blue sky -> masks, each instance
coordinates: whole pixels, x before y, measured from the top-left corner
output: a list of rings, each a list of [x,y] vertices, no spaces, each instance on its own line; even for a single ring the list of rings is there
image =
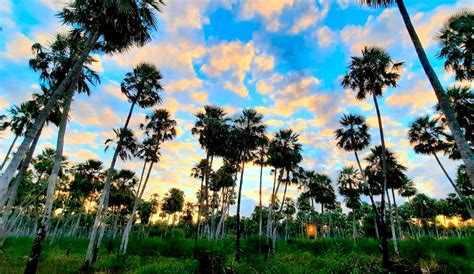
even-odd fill
[[[408,168],[408,174],[415,182],[420,192],[436,197],[443,197],[452,190],[435,161],[427,156],[415,155],[406,138],[408,124],[419,116],[431,112],[436,100],[419,63],[400,16],[396,8],[378,9],[365,8],[350,0],[326,1],[295,0],[217,1],[200,0],[196,1],[178,0],[167,3],[159,17],[159,25],[151,43],[141,48],[134,48],[125,54],[110,56],[98,55],[94,68],[101,74],[101,84],[94,87],[92,96],[79,95],[75,97],[66,140],[66,153],[72,163],[95,157],[109,164],[111,154],[104,152],[104,140],[112,136],[112,129],[122,125],[129,106],[118,87],[125,73],[141,62],[154,62],[164,75],[163,107],[171,111],[179,123],[178,138],[163,146],[162,158],[153,171],[146,194],[163,193],[171,187],[179,187],[185,191],[187,199],[193,199],[199,183],[189,177],[190,169],[204,154],[195,137],[190,134],[195,114],[206,104],[216,104],[224,107],[232,118],[244,108],[255,108],[264,115],[270,133],[282,128],[292,128],[298,132],[304,148],[304,167],[329,174],[334,180],[343,165],[354,164],[353,154],[336,149],[333,134],[342,113],[355,112],[367,117],[375,145],[379,143],[375,114],[371,101],[356,101],[353,91],[341,88],[339,83],[351,56],[359,55],[363,46],[379,46],[387,50],[394,60],[406,62],[398,88],[387,90],[380,102],[389,147]],[[16,1],[0,0],[0,99],[0,112],[5,113],[10,106],[27,100],[38,87],[38,75],[29,69],[27,61],[31,56],[31,45],[35,42],[48,43],[55,33],[67,31],[54,16],[65,1],[59,0]],[[452,74],[442,69],[442,61],[435,58],[439,48],[434,37],[443,22],[458,9],[469,6],[469,1],[405,1],[417,31],[431,61],[444,85],[454,85]],[[258,197],[258,167],[249,167],[246,171],[243,190],[243,213],[249,215]],[[41,147],[54,146],[57,128],[47,127],[41,139]],[[271,187],[270,170],[264,170],[264,200],[268,200]],[[7,132],[0,141],[0,157],[4,155],[12,138]],[[139,110],[133,115],[132,124],[136,128],[149,110]],[[454,177],[458,163],[441,157],[450,174]],[[118,166],[138,170],[141,164],[137,159]],[[297,197],[298,189],[290,188],[290,197]]]

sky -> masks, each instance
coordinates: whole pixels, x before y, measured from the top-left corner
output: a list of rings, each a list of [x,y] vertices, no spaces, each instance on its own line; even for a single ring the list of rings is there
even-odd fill
[[[168,2],[158,17],[158,29],[152,33],[153,40],[142,48],[133,48],[124,54],[94,56],[97,61],[92,67],[100,74],[102,84],[92,87],[91,97],[81,94],[75,96],[66,138],[65,153],[72,165],[91,158],[102,160],[107,167],[113,154],[109,151],[104,152],[104,140],[113,137],[113,129],[123,126],[130,105],[120,91],[120,84],[124,75],[141,62],[155,63],[163,75],[163,103],[157,107],[169,110],[178,123],[178,137],[162,146],[162,157],[152,172],[145,196],[157,193],[162,197],[169,188],[176,187],[184,190],[186,200],[194,200],[200,182],[190,177],[191,168],[205,155],[191,129],[196,119],[194,115],[207,104],[221,105],[232,119],[245,108],[254,108],[263,115],[270,136],[281,128],[291,128],[300,135],[299,140],[303,144],[304,168],[327,174],[335,181],[339,171],[346,165],[355,165],[353,154],[338,149],[335,145],[334,132],[343,113],[357,113],[367,117],[374,146],[380,143],[374,106],[372,100],[356,101],[354,91],[342,88],[340,82],[351,56],[359,56],[363,46],[375,46],[384,48],[394,60],[405,62],[398,88],[389,88],[379,100],[388,148],[394,152],[401,163],[408,167],[407,175],[414,180],[419,191],[437,198],[444,197],[453,190],[433,157],[415,154],[407,139],[408,127],[415,118],[432,112],[436,99],[423,71],[397,8],[375,9],[360,6],[354,0],[257,0],[251,1],[177,0]],[[28,67],[28,59],[32,57],[31,45],[37,41],[47,46],[56,33],[68,31],[55,16],[65,0],[0,0],[0,113],[6,113],[11,106],[28,100],[33,92],[38,91],[38,75]],[[405,4],[428,56],[443,85],[447,87],[454,84],[453,74],[443,70],[442,61],[435,57],[440,48],[434,37],[448,17],[458,9],[469,7],[470,0],[438,0],[424,1],[406,0]],[[250,165],[245,170],[242,201],[242,215],[249,215],[258,201],[259,167]],[[37,153],[46,147],[55,147],[57,130],[50,125],[44,130]],[[263,201],[268,202],[273,181],[269,169],[265,169],[263,180]],[[13,138],[11,132],[5,132],[0,138],[0,157],[3,158]],[[151,109],[137,109],[132,118],[132,127],[137,128]],[[138,175],[142,163],[137,159],[127,162],[119,161],[117,167],[135,170]],[[442,156],[441,160],[454,179],[459,163]],[[300,194],[296,187],[289,187],[289,196],[295,198]]]

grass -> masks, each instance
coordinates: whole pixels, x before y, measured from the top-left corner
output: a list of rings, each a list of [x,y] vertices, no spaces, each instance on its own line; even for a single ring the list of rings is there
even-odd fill
[[[232,238],[213,242],[201,240],[194,250],[194,240],[181,238],[149,238],[145,239],[131,239],[126,257],[117,255],[118,240],[104,242],[99,258],[91,272],[98,273],[267,273],[379,273],[382,269],[377,240],[365,238],[360,239],[356,248],[351,239],[320,239],[315,241],[295,240],[288,242],[277,242],[277,252],[267,258],[258,251],[265,243],[257,238],[252,238],[242,241],[242,258],[240,262],[235,262]],[[422,269],[435,273],[474,273],[474,237],[444,239],[423,238],[419,240],[407,240],[399,242],[400,258],[394,258],[394,265],[397,271],[418,272]],[[87,245],[87,239],[61,239],[51,243],[45,243],[39,267],[39,273],[78,273],[81,267]],[[8,238],[0,252],[0,273],[22,273],[32,242],[32,238]]]

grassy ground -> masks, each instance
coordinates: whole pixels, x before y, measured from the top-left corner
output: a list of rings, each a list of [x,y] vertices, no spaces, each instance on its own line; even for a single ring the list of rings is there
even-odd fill
[[[96,273],[262,273],[381,273],[378,243],[372,239],[360,239],[358,247],[354,247],[352,240],[334,240],[326,239],[313,241],[295,240],[288,243],[277,242],[277,253],[267,258],[259,252],[260,246],[265,246],[256,239],[249,239],[243,241],[243,253],[241,262],[237,263],[234,258],[232,238],[215,242],[200,241],[194,250],[194,241],[190,239],[173,238],[167,239],[150,238],[142,240],[131,240],[127,256],[117,256],[118,241],[106,241],[102,247],[101,254],[92,271]],[[418,272],[422,269],[429,270],[433,273],[474,273],[474,238],[450,239],[437,240],[430,238],[424,238],[417,241],[410,240],[399,242],[401,257],[395,260],[394,264],[398,271]],[[61,239],[51,244],[46,242],[40,263],[39,273],[79,273],[87,245],[87,239]],[[32,238],[9,238],[0,252],[0,273],[22,273],[32,242]]]

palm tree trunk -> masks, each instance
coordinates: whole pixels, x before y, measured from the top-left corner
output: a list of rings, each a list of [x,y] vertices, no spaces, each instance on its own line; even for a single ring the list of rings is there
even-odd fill
[[[241,198],[241,194],[243,182],[244,169],[245,165],[245,161],[243,159],[242,164],[241,175],[238,193],[237,210],[237,224],[236,243],[236,260],[239,261],[240,259],[240,251],[241,253],[240,246],[241,231],[240,222],[240,214]]]
[[[434,156],[437,162],[441,168],[443,172],[446,176],[448,180],[461,200],[462,200],[466,207],[472,219],[473,217],[474,219],[474,212],[467,199],[461,193],[459,189],[453,181],[449,175],[440,161],[436,153],[432,153]]]
[[[357,232],[356,225],[355,212],[356,211],[352,210],[353,224],[353,237],[354,245],[357,246]]]
[[[103,215],[107,208],[108,200],[112,179],[117,158],[122,146],[122,142],[123,136],[121,134],[111,162],[111,164],[107,172],[107,176],[105,181],[103,190],[101,194],[93,226],[91,232],[88,246],[86,256],[84,263],[84,267],[87,268],[91,265],[94,255],[94,247],[96,242],[97,234],[99,228],[102,222],[104,222]],[[131,118],[136,101],[133,101],[131,105],[123,130],[127,129]]]
[[[427,57],[422,44],[421,43],[404,4],[403,0],[395,0],[408,32],[413,43],[421,64],[437,97],[440,107],[444,114],[449,128],[452,134],[461,155],[470,179],[471,185],[474,186],[474,156],[453,111],[450,105],[445,92],[440,82]]]
[[[4,173],[0,179],[0,200],[4,197],[7,191],[9,184],[26,153],[28,149],[48,117],[54,108],[61,95],[66,91],[73,79],[79,72],[83,65],[83,64],[98,40],[100,35],[96,32],[89,36],[84,49],[79,56],[79,57],[65,77],[49,99],[47,103],[41,111],[33,124],[27,132],[20,146],[17,150]]]
[[[24,160],[23,160],[19,171],[12,186],[11,187],[9,192],[8,199],[4,208],[2,217],[0,220],[0,248],[7,233],[6,226],[12,210],[14,203],[16,199],[18,188],[22,181],[32,159],[42,131],[43,127],[42,126],[34,140],[26,155]],[[4,202],[0,205],[3,206]]]
[[[0,172],[2,171],[5,165],[8,160],[8,158],[17,140],[19,136],[15,134],[15,136],[10,146],[0,167]]]
[[[382,163],[383,183],[383,187],[381,196],[380,217],[380,234],[382,241],[381,240],[382,250],[382,266],[386,271],[389,267],[389,257],[387,235],[387,230],[384,217],[385,213],[385,194],[387,187],[387,181],[386,158],[386,152],[382,121],[377,99],[375,94],[373,94],[374,105],[375,105],[377,116],[381,141],[382,151]]]
[[[201,180],[200,191],[200,195],[198,203],[198,210],[197,221],[195,237],[195,248],[197,244],[197,238],[198,238],[201,225],[201,214],[203,209],[203,205],[204,199],[203,194],[204,176],[202,176]]]
[[[138,189],[139,193],[137,197],[135,199],[134,203],[130,217],[127,222],[125,229],[124,229],[122,238],[120,246],[120,254],[125,255],[127,249],[129,237],[129,234],[131,230],[138,207],[139,209],[141,199],[144,193],[144,191],[147,185],[154,162],[151,162],[149,166],[145,180],[141,189],[142,190]]]
[[[282,212],[287,191],[287,187],[289,183],[289,176],[290,172],[291,171],[287,170],[287,179],[285,183],[284,191],[283,193],[282,200],[278,214],[279,214]],[[276,213],[273,220],[274,225],[272,235],[273,241],[273,252],[275,252],[275,247],[274,249],[275,244],[278,226],[279,224],[276,219]]]
[[[259,206],[260,210],[259,219],[259,237],[263,236],[262,235],[262,231],[263,227],[262,228],[263,223],[262,216],[262,184],[263,166],[263,157],[261,157],[260,175],[259,196]]]
[[[274,204],[275,202],[276,197],[275,188],[276,188],[277,168],[275,168],[274,171],[274,177],[272,193],[270,202],[268,215],[267,218],[267,247],[270,248],[271,244],[272,236],[271,238],[272,226],[272,222],[273,216],[272,218]]]
[[[387,188],[386,192],[387,196],[387,202],[389,213],[389,217],[391,229],[393,243],[396,256],[399,256],[398,246],[397,239],[397,235],[395,227],[395,222],[393,216],[393,212],[391,206],[391,201],[389,193]]]
[[[400,239],[402,232],[400,222],[398,211],[398,207],[396,201],[395,192],[393,188],[391,189],[392,195],[394,208],[395,216],[395,221],[397,226],[398,232],[398,236]]]
[[[43,241],[48,231],[50,223],[53,206],[54,196],[58,176],[61,166],[63,156],[64,142],[68,119],[68,116],[74,93],[74,89],[72,88],[68,92],[64,105],[59,127],[57,141],[55,159],[54,165],[48,180],[47,192],[44,211],[39,228],[37,232],[25,270],[25,273],[36,273],[38,263],[42,248]],[[70,86],[75,88],[75,83]],[[75,77],[74,83],[77,81],[77,77]]]

